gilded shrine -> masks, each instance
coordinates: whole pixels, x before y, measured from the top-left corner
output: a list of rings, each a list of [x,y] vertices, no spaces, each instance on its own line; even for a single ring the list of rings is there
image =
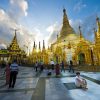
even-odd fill
[[[47,50],[45,47],[44,39],[43,42],[43,46],[41,50],[41,46],[40,41],[38,45],[38,49],[34,40],[33,49],[32,51],[27,58],[28,62],[28,63],[32,64],[36,62],[41,62],[41,61],[45,64],[49,64],[50,60],[54,60],[56,64],[57,63],[61,63],[63,61],[68,64],[71,59],[73,61],[75,65],[100,65],[100,21],[98,17],[96,19],[97,25],[97,29],[98,30],[94,29],[94,42],[90,42],[90,41],[85,39],[81,30],[81,26],[79,26],[79,32],[77,35],[76,33],[69,23],[69,21],[66,13],[66,9],[63,9],[63,18],[62,27],[60,31],[57,36],[56,40]],[[0,50],[0,58],[1,60],[5,58],[3,56],[6,56],[8,61],[10,61],[16,58],[20,63],[22,60],[26,55],[24,51],[20,49],[18,44],[16,35],[16,31],[15,30],[15,35],[10,46],[6,49],[5,50]],[[2,57],[2,52],[3,51],[3,55]]]
[[[22,49],[20,48],[18,43],[16,34],[16,30],[15,29],[15,34],[13,39],[11,43],[7,48],[8,49],[1,49],[0,52],[0,61],[1,63],[5,61],[5,62],[9,62],[8,63],[13,61],[15,58],[19,64],[20,64],[24,63],[25,57],[26,59],[26,54],[24,50],[20,50]]]

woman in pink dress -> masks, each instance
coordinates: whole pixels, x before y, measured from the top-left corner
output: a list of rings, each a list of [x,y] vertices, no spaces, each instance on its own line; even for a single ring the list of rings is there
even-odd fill
[[[6,73],[6,84],[9,84],[10,76],[10,65],[8,63],[6,66],[6,71],[5,69]]]
[[[60,73],[60,69],[59,64],[56,65],[56,69],[55,72],[56,70],[56,75],[59,75]]]

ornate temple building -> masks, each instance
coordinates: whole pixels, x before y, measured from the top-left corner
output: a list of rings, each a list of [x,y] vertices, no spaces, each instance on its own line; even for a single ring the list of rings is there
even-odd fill
[[[49,47],[46,51],[45,47],[44,42],[43,40],[43,48],[41,52],[40,41],[39,44],[39,48],[38,52],[37,52],[35,44],[35,41],[34,43],[33,50],[31,56],[32,62],[36,63],[34,62],[38,61],[42,61],[46,64],[47,64],[51,61],[49,60],[53,60],[57,63],[61,63],[61,61],[63,61],[67,63],[71,60],[75,63],[73,64],[86,65],[100,65],[100,25],[99,18],[97,18],[97,26],[98,26],[97,30],[98,31],[94,30],[95,38],[95,43],[93,43],[89,41],[84,38],[81,31],[81,27],[79,25],[79,34],[76,34],[73,28],[70,26],[68,18],[66,13],[66,9],[63,9],[63,23],[60,33],[58,33],[56,43],[55,41],[52,45],[51,43],[51,47]]]
[[[86,65],[100,65],[100,22],[98,16],[96,20],[97,22],[97,32],[96,29],[94,29],[95,41],[94,43],[90,42],[91,41],[86,40],[82,34],[81,28],[79,25],[79,34],[76,34],[76,33],[69,23],[69,21],[66,13],[66,9],[63,9],[63,18],[62,27],[59,33],[58,33],[56,42],[54,42],[47,50],[45,47],[44,39],[43,42],[43,46],[41,50],[41,45],[39,41],[38,48],[34,41],[34,43],[32,53],[29,54],[28,59],[28,63],[32,64],[36,62],[41,62],[41,61],[45,64],[47,64],[51,61],[49,60],[54,60],[56,64],[57,63],[61,63],[63,60],[66,64],[67,63],[71,60],[75,63],[73,64]],[[6,58],[7,61],[9,62],[13,60],[14,59],[18,59],[16,60],[20,63],[24,62],[23,61],[25,57],[26,59],[26,55],[24,51],[20,49],[19,45],[18,44],[16,33],[16,29],[15,31],[15,35],[11,43],[7,49],[4,49],[0,50],[0,61],[4,60]]]
[[[26,57],[25,51],[23,49],[22,51],[18,44],[16,33],[16,29],[15,31],[15,35],[11,43],[7,49],[1,49],[0,52],[0,61],[12,62],[15,58],[19,64],[23,63],[23,62]]]
[[[57,38],[56,42],[51,45],[52,50],[53,54],[53,58],[56,62],[61,63],[59,62],[64,61],[68,63],[71,59],[74,63],[74,64],[87,65],[100,65],[100,25],[99,18],[97,18],[97,24],[98,28],[97,31],[94,32],[95,36],[95,43],[96,44],[92,43],[84,38],[81,31],[81,27],[79,25],[79,35],[75,33],[75,32],[71,26],[70,26],[67,16],[66,11],[67,10],[63,9],[63,23],[59,36],[57,34]]]

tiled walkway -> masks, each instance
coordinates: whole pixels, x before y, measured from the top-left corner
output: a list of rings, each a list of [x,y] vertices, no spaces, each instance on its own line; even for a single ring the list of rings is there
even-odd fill
[[[47,76],[47,71],[45,70],[41,73],[36,73],[33,68],[23,67],[21,67],[19,72],[15,86],[15,88],[13,89],[9,89],[8,86],[5,85],[5,78],[3,74],[2,75],[0,78],[0,100],[85,100],[100,100],[100,84],[97,83],[97,81],[100,82],[100,75],[99,71],[98,73],[91,72],[85,73],[86,72],[81,72],[81,75],[87,80],[88,84],[88,90],[84,90],[76,88],[74,85],[75,74],[73,73],[69,73],[67,70],[64,74],[64,72],[60,73],[63,74],[58,77],[58,78],[55,77],[55,73],[54,71],[50,77]]]

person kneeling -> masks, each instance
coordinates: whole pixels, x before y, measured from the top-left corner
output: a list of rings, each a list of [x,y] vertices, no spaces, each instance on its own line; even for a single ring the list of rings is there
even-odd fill
[[[76,87],[80,87],[84,89],[89,89],[87,88],[87,84],[86,80],[81,77],[80,76],[80,72],[77,72],[76,75],[75,79],[75,83]]]

